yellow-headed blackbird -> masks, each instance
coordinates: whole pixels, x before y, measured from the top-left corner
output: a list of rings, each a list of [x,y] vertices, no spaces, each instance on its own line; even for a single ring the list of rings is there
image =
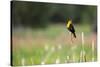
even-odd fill
[[[67,29],[72,33],[75,38],[76,38],[75,30],[73,24],[72,25],[72,20],[69,19],[66,26],[67,26]]]

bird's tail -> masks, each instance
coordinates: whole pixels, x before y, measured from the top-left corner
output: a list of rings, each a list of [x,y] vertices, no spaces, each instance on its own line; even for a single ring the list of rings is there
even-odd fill
[[[73,35],[76,39],[76,35],[74,31]]]

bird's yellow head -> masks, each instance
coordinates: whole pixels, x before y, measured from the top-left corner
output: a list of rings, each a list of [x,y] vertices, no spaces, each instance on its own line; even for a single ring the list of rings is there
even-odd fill
[[[68,20],[67,25],[66,25],[68,29],[70,26],[71,23],[72,25],[72,21],[70,20]]]

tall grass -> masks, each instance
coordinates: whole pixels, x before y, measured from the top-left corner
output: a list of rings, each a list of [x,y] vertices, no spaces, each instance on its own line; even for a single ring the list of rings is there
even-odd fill
[[[92,42],[90,44],[86,38],[91,39],[90,35],[91,35],[92,32],[91,31],[89,26],[88,25],[78,26],[77,24],[76,29],[77,41],[76,39],[73,43],[69,43],[71,42],[70,39],[70,34],[68,33],[66,28],[62,25],[53,25],[49,27],[45,29],[40,29],[34,30],[29,28],[25,29],[20,29],[23,31],[16,30],[18,31],[13,31],[13,54],[12,52],[13,60],[12,58],[13,65],[17,66],[18,65],[29,65],[46,64],[53,64],[58,63],[56,64],[61,63],[61,64],[64,63],[69,63],[86,62],[95,61],[97,60],[97,56],[96,52],[97,52],[96,48],[94,48],[95,44],[94,46],[94,41],[88,40]],[[84,31],[84,33],[80,33],[83,31]]]

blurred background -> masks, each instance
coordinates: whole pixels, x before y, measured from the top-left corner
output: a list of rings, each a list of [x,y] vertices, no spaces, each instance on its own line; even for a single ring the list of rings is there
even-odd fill
[[[84,32],[84,41],[85,39],[84,49],[86,52],[86,62],[92,61],[92,59],[90,58],[94,57],[94,61],[98,60],[97,59],[97,50],[96,46],[97,42],[97,6],[89,5],[84,5],[66,4],[51,3],[37,2],[13,1],[15,0],[11,1],[11,18],[12,36],[12,58],[11,65],[26,65],[45,64],[61,63],[65,63],[72,62],[70,63],[76,62],[80,62],[80,53],[82,48],[81,44],[81,33]],[[71,36],[69,32],[66,27],[67,19],[71,18],[76,31],[76,34],[77,38],[75,39],[74,40],[72,44],[71,40]],[[92,45],[92,41],[94,41],[94,50],[93,52]],[[73,58],[74,56],[74,60],[73,62]],[[69,60],[68,58],[69,56]],[[95,55],[92,55],[93,54]]]

